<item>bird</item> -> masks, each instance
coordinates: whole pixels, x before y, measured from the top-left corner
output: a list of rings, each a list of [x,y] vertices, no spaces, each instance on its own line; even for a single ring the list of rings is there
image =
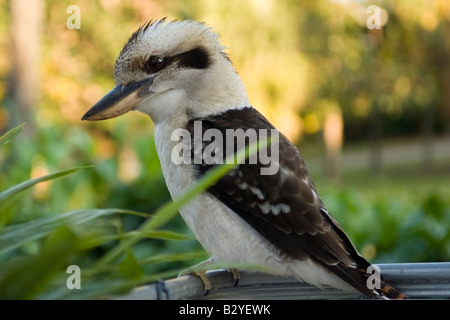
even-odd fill
[[[401,299],[407,297],[380,277],[380,286],[369,286],[367,269],[372,266],[358,251],[347,235],[325,207],[297,147],[267,120],[249,101],[244,84],[233,65],[218,33],[205,23],[192,20],[169,20],[163,19],[147,21],[133,33],[120,52],[114,66],[115,87],[84,114],[82,120],[95,121],[118,117],[130,111],[139,111],[150,116],[154,124],[154,141],[166,184],[172,198],[178,197],[219,163],[195,158],[211,146],[213,138],[204,139],[195,147],[196,137],[205,138],[206,133],[223,134],[225,138],[213,145],[212,159],[225,161],[226,149],[230,142],[226,140],[228,131],[256,132],[258,140],[261,132],[273,133],[278,158],[272,158],[273,172],[262,174],[264,168],[269,170],[269,164],[259,160],[241,162],[211,186],[178,211],[202,246],[211,256],[205,263],[220,262],[263,265],[273,274],[291,277],[318,287],[330,286],[345,291],[356,290],[368,298]],[[181,147],[191,147],[190,152],[179,161],[173,161]],[[184,133],[183,138],[174,139],[174,132]],[[208,279],[201,276],[206,288]],[[231,152],[238,151],[235,145]]]

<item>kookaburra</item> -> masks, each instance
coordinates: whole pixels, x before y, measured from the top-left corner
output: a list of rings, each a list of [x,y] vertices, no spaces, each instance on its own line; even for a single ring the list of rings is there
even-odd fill
[[[327,285],[344,290],[356,289],[368,297],[400,298],[404,296],[381,279],[380,286],[372,288],[367,285],[369,263],[361,256],[337,222],[329,213],[322,202],[297,148],[280,132],[277,144],[278,157],[275,161],[277,170],[272,174],[261,174],[261,168],[269,166],[260,162],[239,164],[211,187],[181,209],[180,214],[206,251],[212,255],[210,261],[233,263],[247,263],[265,266],[276,274],[294,277],[299,280],[321,287]],[[203,161],[183,162],[173,160],[173,150],[180,142],[173,139],[173,133],[181,128],[193,136],[196,123],[201,122],[202,135],[211,129],[224,133],[229,129],[277,131],[265,117],[251,106],[243,84],[226,53],[217,33],[203,23],[188,20],[167,22],[163,19],[142,25],[130,38],[121,51],[115,63],[115,87],[83,116],[81,120],[102,120],[119,116],[131,110],[138,110],[150,116],[154,123],[155,142],[164,177],[172,198],[177,198],[216,164]],[[217,151],[214,156],[225,157],[225,153]],[[223,142],[223,149],[228,142]]]

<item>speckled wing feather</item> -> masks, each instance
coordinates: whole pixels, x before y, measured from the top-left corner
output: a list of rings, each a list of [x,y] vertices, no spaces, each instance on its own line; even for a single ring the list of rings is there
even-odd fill
[[[259,161],[255,164],[241,164],[231,171],[208,190],[212,194],[233,210],[249,224],[278,248],[281,254],[288,258],[302,260],[310,258],[317,262],[369,297],[373,296],[373,292],[366,287],[367,276],[365,272],[370,264],[360,256],[347,236],[323,205],[298,150],[287,138],[279,134],[279,170],[273,175],[262,175],[260,170],[263,165]],[[202,132],[211,129],[218,129],[226,137],[226,129],[268,129],[275,129],[256,109],[249,107],[238,110],[231,110],[216,116],[191,120],[187,125],[187,129],[194,135],[194,121],[202,120]],[[199,178],[215,164],[196,164],[196,172]],[[232,143],[224,138],[222,150],[226,150],[226,143]]]

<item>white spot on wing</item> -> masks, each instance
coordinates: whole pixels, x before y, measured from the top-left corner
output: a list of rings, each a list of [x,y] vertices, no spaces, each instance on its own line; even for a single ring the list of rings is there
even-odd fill
[[[263,204],[258,204],[258,205],[263,213],[266,214],[268,214],[270,211],[270,207],[271,207],[269,202],[267,201]]]
[[[258,199],[263,200],[264,200],[265,197],[264,196],[260,189],[255,187],[250,187],[250,189],[252,192],[252,193],[256,195]]]
[[[271,211],[274,215],[278,215],[281,212],[285,213],[289,213],[291,208],[290,207],[290,206],[283,203],[280,203],[276,205],[271,205],[270,207]]]
[[[249,187],[247,183],[245,182],[241,182],[243,183],[238,184],[238,188],[242,190],[245,190]]]
[[[286,204],[280,203],[282,204],[279,204],[280,207],[282,212],[285,213],[289,213],[291,210],[290,206]]]
[[[278,215],[280,213],[281,209],[279,205],[271,205],[270,208],[271,208],[271,212],[275,215]]]

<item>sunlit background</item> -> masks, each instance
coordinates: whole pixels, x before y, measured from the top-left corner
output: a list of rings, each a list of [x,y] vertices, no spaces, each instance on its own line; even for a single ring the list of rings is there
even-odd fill
[[[0,191],[23,181],[56,171],[86,165],[93,167],[68,177],[39,184],[7,206],[0,207],[0,227],[78,209],[117,207],[152,212],[169,199],[154,146],[152,120],[142,114],[132,112],[113,120],[89,123],[79,120],[86,111],[114,86],[113,73],[115,59],[132,32],[150,19],[192,19],[206,22],[220,34],[232,61],[246,86],[251,103],[299,147],[326,205],[368,259],[381,262],[446,261],[450,256],[450,0],[347,1],[205,0],[75,0],[65,1],[25,0],[0,0],[0,134],[26,122],[25,128],[16,139],[0,152]],[[172,228],[189,233],[181,220],[175,220]],[[151,250],[171,247],[160,243]],[[76,5],[80,12],[69,10],[70,5]],[[184,246],[196,246],[195,240]]]

